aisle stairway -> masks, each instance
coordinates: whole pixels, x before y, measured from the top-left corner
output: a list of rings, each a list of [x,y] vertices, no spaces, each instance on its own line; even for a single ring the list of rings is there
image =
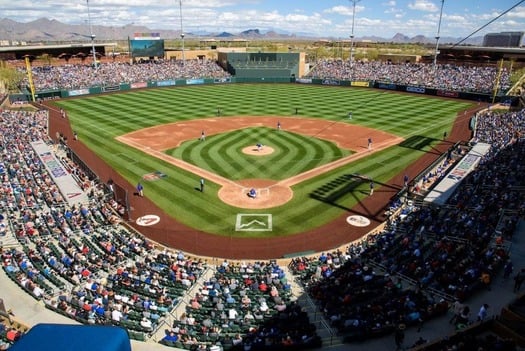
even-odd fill
[[[336,330],[330,327],[329,322],[324,318],[324,314],[306,292],[304,286],[294,278],[291,272],[287,268],[286,272],[288,281],[290,283],[292,290],[292,294],[297,298],[297,302],[308,315],[310,322],[316,326],[317,333],[322,340],[322,346],[335,346],[343,344],[342,337],[338,336]]]

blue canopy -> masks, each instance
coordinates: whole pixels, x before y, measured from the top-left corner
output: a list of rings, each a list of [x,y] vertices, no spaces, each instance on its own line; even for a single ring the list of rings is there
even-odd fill
[[[37,324],[10,347],[10,351],[116,351],[131,351],[131,345],[128,333],[124,328],[113,326],[96,326],[74,325],[52,324]]]

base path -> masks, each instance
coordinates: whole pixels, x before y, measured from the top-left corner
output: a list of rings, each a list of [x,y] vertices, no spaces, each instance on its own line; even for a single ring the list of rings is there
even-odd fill
[[[131,226],[151,239],[164,245],[206,258],[210,262],[219,262],[220,258],[237,259],[273,259],[307,250],[313,252],[331,250],[359,239],[385,220],[385,209],[391,198],[402,188],[404,173],[415,175],[422,171],[457,141],[470,140],[469,119],[478,110],[486,108],[486,104],[480,104],[458,115],[450,135],[406,169],[388,181],[371,196],[367,197],[333,221],[322,226],[294,235],[258,239],[239,237],[234,238],[215,235],[196,228],[191,228],[179,222],[147,198],[130,197],[130,205],[136,213],[157,214],[160,218],[159,225],[142,227],[130,221]],[[69,145],[102,179],[113,179],[117,184],[122,184],[129,193],[135,192],[135,184],[131,184],[83,144],[81,140]],[[50,105],[50,119],[49,132],[51,136],[60,133],[73,141],[73,132],[68,119],[63,117],[60,110]],[[347,219],[351,215],[360,215],[368,218],[372,223],[366,227],[348,226]],[[199,120],[193,129],[185,132],[198,139],[202,125],[206,126],[206,120]],[[289,123],[292,118],[280,118],[284,130],[294,127]],[[235,119],[220,117],[233,129],[240,128],[234,124]],[[278,118],[268,118],[267,123],[271,128]],[[363,134],[362,139],[355,147],[366,148]],[[138,143],[143,140],[136,135],[131,135]],[[213,123],[215,129],[219,132],[218,123]],[[256,117],[257,123],[262,122],[260,117]],[[247,118],[246,126],[253,125],[249,123]],[[145,131],[155,131],[151,128]],[[212,129],[206,129],[209,134]]]
[[[174,123],[152,127],[140,130],[118,137],[117,140],[139,149],[155,157],[196,174],[222,186],[218,194],[222,201],[234,207],[256,209],[276,207],[285,204],[293,197],[291,186],[352,162],[393,145],[400,143],[404,139],[385,132],[365,127],[347,123],[302,117],[243,116],[239,117],[224,117],[194,120]],[[334,142],[338,147],[351,150],[353,154],[335,161],[278,182],[270,180],[258,179],[237,181],[235,182],[186,162],[168,155],[164,151],[178,146],[187,140],[198,139],[204,130],[207,136],[250,127],[262,127],[277,128],[280,123],[279,133],[284,133],[288,131]],[[248,154],[258,154],[262,156],[270,154],[272,150],[270,146],[264,146],[258,151],[256,145],[248,145],[242,151]],[[251,198],[246,194],[251,187],[258,191],[257,198]],[[368,138],[373,139],[373,148],[368,150]]]

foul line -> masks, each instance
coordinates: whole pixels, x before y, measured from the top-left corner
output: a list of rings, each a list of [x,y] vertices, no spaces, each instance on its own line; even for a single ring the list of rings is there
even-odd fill
[[[355,153],[351,155],[312,169],[299,174],[280,181],[266,188],[271,188],[276,186],[289,187],[320,175],[355,161],[402,142],[405,139],[397,137],[374,145],[373,149]],[[117,140],[134,147],[146,153],[165,161],[178,167],[214,182],[222,186],[228,185],[237,187],[241,189],[246,187],[231,180],[182,160],[173,157],[132,140],[125,137],[117,137]]]

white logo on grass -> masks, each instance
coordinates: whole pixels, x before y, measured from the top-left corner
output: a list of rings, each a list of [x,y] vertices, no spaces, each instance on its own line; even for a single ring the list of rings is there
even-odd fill
[[[272,231],[272,214],[237,214],[235,229],[237,231]]]

